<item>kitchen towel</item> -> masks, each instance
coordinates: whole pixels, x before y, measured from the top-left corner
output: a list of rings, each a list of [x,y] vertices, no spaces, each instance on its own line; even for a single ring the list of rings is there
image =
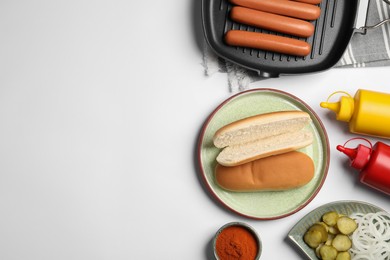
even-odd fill
[[[375,28],[369,29],[365,35],[358,33],[354,34],[344,54],[338,63],[333,68],[354,68],[365,67],[390,66],[390,22],[385,22],[384,24]],[[230,92],[238,92],[250,88],[250,83],[266,79],[259,76],[256,72],[248,70],[242,67],[218,57],[209,47],[205,40],[204,42],[203,57],[203,65],[206,75],[210,76],[218,72],[227,74],[227,79]],[[390,5],[384,0],[371,0],[369,6],[366,26],[371,26],[376,25],[390,18]]]

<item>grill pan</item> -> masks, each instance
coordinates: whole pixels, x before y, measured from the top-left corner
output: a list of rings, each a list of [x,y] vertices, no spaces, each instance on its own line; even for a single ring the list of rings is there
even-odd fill
[[[319,18],[312,22],[315,28],[313,35],[308,38],[299,38],[285,35],[233,22],[229,17],[229,12],[233,6],[226,0],[202,0],[202,13],[203,27],[206,40],[212,50],[219,56],[225,59],[248,69],[258,72],[260,76],[267,77],[277,77],[282,74],[294,74],[309,73],[321,71],[328,69],[335,65],[340,59],[345,51],[354,33],[366,34],[366,21],[368,12],[369,0],[324,0],[318,5],[321,9],[321,14]],[[232,29],[266,33],[280,35],[307,41],[312,47],[311,53],[304,57],[294,56],[249,48],[229,46],[223,42],[224,35],[227,31]]]

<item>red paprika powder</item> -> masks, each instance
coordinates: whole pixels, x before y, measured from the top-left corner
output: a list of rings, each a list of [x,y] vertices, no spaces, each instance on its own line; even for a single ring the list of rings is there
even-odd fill
[[[216,239],[215,246],[215,250],[220,260],[255,260],[258,253],[259,247],[257,241],[253,233],[245,227],[238,225],[233,225],[225,228],[220,232]]]

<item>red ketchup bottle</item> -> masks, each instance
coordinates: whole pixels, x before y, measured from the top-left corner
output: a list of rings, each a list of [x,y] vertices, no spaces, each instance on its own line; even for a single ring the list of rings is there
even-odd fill
[[[390,146],[385,144],[386,143],[378,142],[373,146],[372,146],[371,142],[366,139],[362,138],[354,138],[347,141],[343,146],[338,145],[336,149],[343,153],[349,157],[351,161],[351,167],[360,170],[359,176],[360,182],[380,191],[384,192],[385,194],[390,195]],[[370,147],[360,144],[355,148],[353,149],[345,147],[348,142],[355,139],[361,139],[367,141],[370,145]]]

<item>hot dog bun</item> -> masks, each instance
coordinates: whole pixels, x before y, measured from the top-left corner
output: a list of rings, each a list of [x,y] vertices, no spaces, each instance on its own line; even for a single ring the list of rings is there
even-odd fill
[[[242,119],[231,123],[221,128],[214,134],[213,141],[215,146],[223,149],[217,157],[217,162],[222,165],[227,166],[234,166],[249,162],[258,159],[295,150],[311,144],[313,140],[312,132],[303,128],[312,121],[308,113],[301,111],[278,111],[254,116]]]
[[[232,167],[228,167],[217,164],[215,172],[215,176],[217,184],[224,189],[231,191],[247,192],[254,191],[271,191],[286,190],[300,187],[308,183],[313,178],[315,169],[313,161],[310,157],[303,153],[295,151],[290,152],[261,159],[237,166]]]
[[[305,130],[297,132],[291,132],[258,140],[256,141],[241,145],[229,146],[223,149],[217,157],[217,162],[223,165],[228,166],[234,166],[249,162],[258,159],[274,155],[296,150],[311,144],[313,139],[311,132]]]

